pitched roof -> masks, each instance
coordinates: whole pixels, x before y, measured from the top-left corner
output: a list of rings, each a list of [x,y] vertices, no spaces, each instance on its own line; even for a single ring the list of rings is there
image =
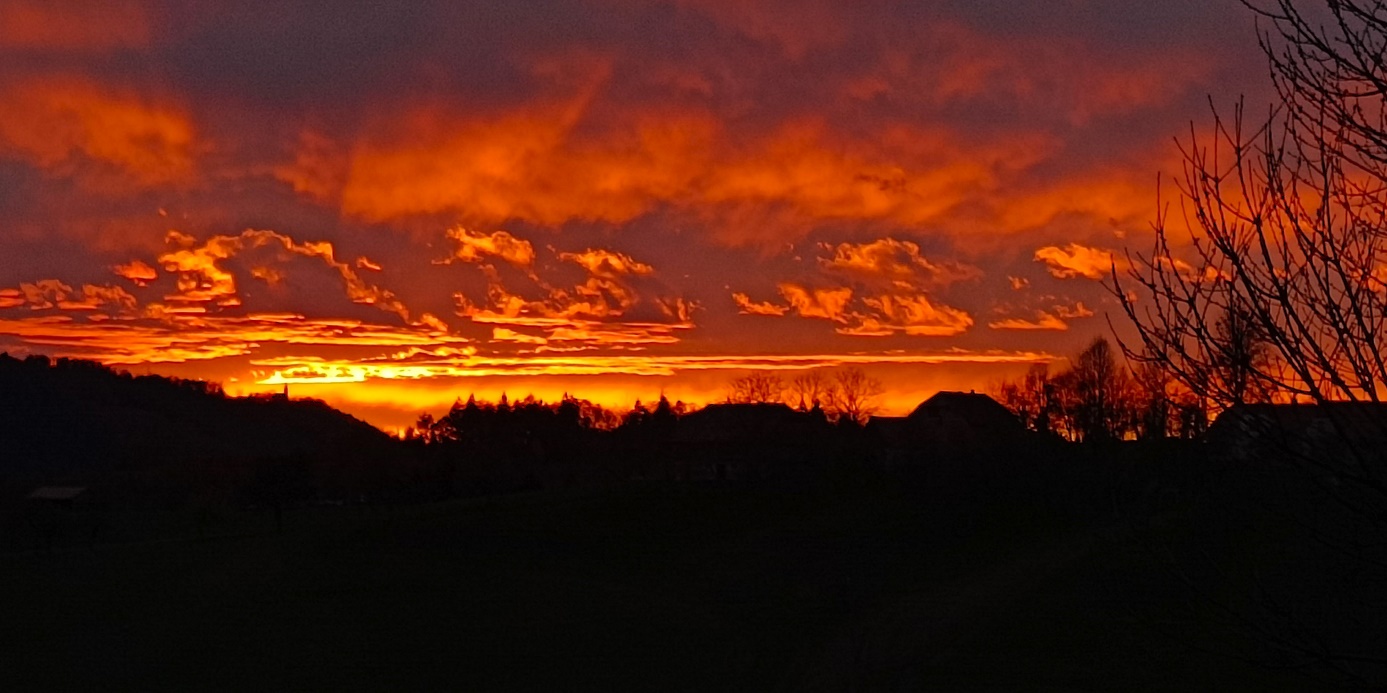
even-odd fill
[[[907,417],[915,421],[944,419],[959,420],[978,428],[1020,429],[1021,425],[1015,415],[994,399],[987,395],[971,392],[941,391],[923,402]]]
[[[769,436],[781,435],[804,426],[808,420],[806,416],[781,403],[721,403],[707,406],[683,417],[679,420],[676,439],[686,442],[722,442],[748,440],[764,440]]]

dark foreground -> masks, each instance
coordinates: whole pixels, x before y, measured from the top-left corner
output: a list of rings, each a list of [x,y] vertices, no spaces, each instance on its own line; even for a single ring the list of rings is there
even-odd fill
[[[790,490],[742,486],[634,485],[608,490],[559,491],[411,506],[306,508],[286,513],[281,534],[268,514],[246,511],[198,537],[187,530],[153,531],[142,540],[0,554],[1,687],[5,690],[412,689],[504,690],[593,689],[698,690],[1073,690],[1306,689],[1333,683],[1332,672],[1275,667],[1275,648],[1221,617],[1245,584],[1226,579],[1284,543],[1274,526],[1245,527],[1205,501],[1158,489],[1146,505],[1124,498],[1125,511],[1058,512],[1036,503],[958,499],[945,492],[917,493],[896,482],[877,481]],[[1295,567],[1308,576],[1323,566]]]

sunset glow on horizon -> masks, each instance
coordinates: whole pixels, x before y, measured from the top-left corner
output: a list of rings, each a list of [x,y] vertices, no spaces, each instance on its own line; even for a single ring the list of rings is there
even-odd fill
[[[885,383],[884,412],[902,414],[939,389],[982,390],[1035,364],[1064,358],[1122,321],[1120,305],[1101,283],[1128,250],[1148,251],[1160,177],[1179,174],[1177,138],[1204,123],[1209,101],[1268,101],[1253,22],[1235,2],[793,2],[550,0],[528,3],[422,2],[399,8],[377,3],[294,0],[256,9],[213,3],[6,0],[0,7],[0,352],[92,359],[119,369],[221,381],[232,395],[282,390],[320,399],[391,431],[467,397],[583,397],[620,410],[663,395],[699,405],[723,398],[728,380],[747,372],[861,367]]]

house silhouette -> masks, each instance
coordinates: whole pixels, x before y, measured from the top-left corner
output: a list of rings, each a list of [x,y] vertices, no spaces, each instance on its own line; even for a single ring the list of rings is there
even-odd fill
[[[1026,429],[1019,419],[1003,405],[987,395],[970,392],[941,391],[917,406],[906,419],[914,436],[937,445],[954,446],[988,446],[1017,440],[1026,435]]]
[[[873,417],[865,426],[879,461],[887,469],[899,467],[923,458],[985,452],[1027,440],[1030,434],[1018,418],[990,396],[969,392],[942,391],[924,401],[906,417]]]
[[[1354,464],[1375,466],[1387,460],[1387,404],[1368,402],[1328,402],[1315,404],[1248,404],[1236,405],[1220,413],[1205,435],[1205,439],[1215,454],[1235,461],[1268,461],[1277,460],[1332,465]]]
[[[820,413],[796,411],[783,403],[722,403],[710,405],[681,418],[674,433],[671,477],[689,480],[719,480],[765,478],[802,464],[817,453],[814,442],[827,424]]]

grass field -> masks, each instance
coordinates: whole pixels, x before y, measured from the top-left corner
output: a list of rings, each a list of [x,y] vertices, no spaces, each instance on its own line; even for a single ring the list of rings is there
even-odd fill
[[[1211,642],[1163,621],[1162,615],[1186,598],[1144,560],[1121,524],[1045,521],[1024,513],[947,511],[886,488],[801,492],[686,486],[636,485],[614,490],[552,492],[394,508],[319,508],[288,513],[280,535],[262,518],[242,521],[239,535],[138,541],[0,555],[1,689],[230,690],[1006,690],[1152,690],[1305,688],[1307,682],[1202,651]]]

